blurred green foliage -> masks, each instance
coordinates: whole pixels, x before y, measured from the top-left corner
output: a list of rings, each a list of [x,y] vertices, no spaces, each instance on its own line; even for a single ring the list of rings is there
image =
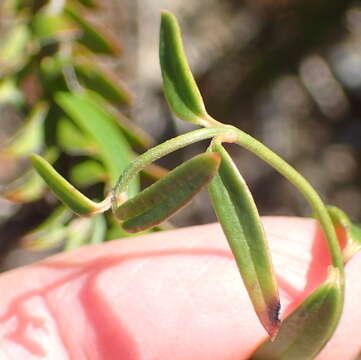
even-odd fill
[[[48,192],[46,185],[30,166],[29,158],[32,153],[40,154],[58,170],[89,196],[95,200],[104,198],[114,185],[119,175],[139,151],[146,149],[153,143],[152,139],[125,116],[123,111],[133,102],[132,94],[118,76],[102,66],[98,60],[100,56],[110,58],[119,56],[123,49],[114,34],[90,19],[89,14],[97,10],[98,1],[7,0],[3,7],[12,24],[3,38],[0,47],[0,106],[10,106],[22,120],[20,129],[0,147],[0,156],[11,161],[23,161],[25,165],[22,173],[15,179],[1,188],[1,196],[25,205],[39,202]],[[34,229],[22,236],[24,246],[33,250],[46,250],[63,246],[70,249],[89,243],[97,243],[123,235],[110,215],[99,214],[91,219],[76,219],[48,194],[44,206],[48,213]],[[163,169],[153,168],[148,169],[148,179],[156,180],[164,174]],[[133,195],[139,191],[139,179],[135,179],[129,191]]]

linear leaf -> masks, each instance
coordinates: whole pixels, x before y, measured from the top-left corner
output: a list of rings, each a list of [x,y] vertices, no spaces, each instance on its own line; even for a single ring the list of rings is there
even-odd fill
[[[73,166],[70,171],[70,179],[73,184],[79,187],[84,187],[93,185],[99,182],[104,182],[107,178],[106,172],[100,163],[93,160],[89,159],[80,162]]]
[[[72,21],[78,25],[82,32],[82,33],[78,41],[87,47],[94,52],[99,53],[111,55],[118,55],[121,51],[121,47],[119,43],[115,37],[105,28],[99,25],[100,24],[95,24],[87,20],[84,16],[80,15],[74,10],[67,7],[64,12]]]
[[[182,42],[179,26],[175,17],[170,12],[164,11],[161,16],[160,39],[159,49],[160,63],[163,80],[163,85],[166,97],[173,112],[182,119],[199,125],[203,125],[203,120],[207,115],[202,98],[191,71],[186,58]]]
[[[71,93],[60,92],[56,94],[55,98],[60,107],[71,117],[78,126],[86,132],[94,139],[98,146],[100,156],[104,162],[111,181],[111,186],[114,186],[119,176],[125,169],[134,157],[134,155],[128,143],[112,118],[94,101],[85,94]],[[137,179],[130,186],[130,195],[134,195],[138,190],[138,183]]]
[[[38,173],[62,202],[70,208],[71,210],[80,215],[90,215],[98,209],[98,205],[94,202],[89,199],[80,192],[75,188],[67,181],[44,159],[41,156],[33,154],[32,159],[33,165]]]
[[[93,218],[76,218],[70,222],[67,228],[67,236],[65,245],[63,250],[67,251],[75,249],[80,247],[86,244],[91,236],[93,228]]]
[[[82,133],[80,129],[69,119],[65,117],[61,117],[57,122],[57,129],[56,133],[57,141],[62,149],[67,153],[73,155],[85,155],[94,154],[98,153],[97,145],[94,140]]]
[[[132,232],[137,232],[151,228],[170,217],[192,200],[194,196],[198,193],[205,187],[215,174],[219,165],[219,155],[212,153],[206,153],[197,156],[187,161],[170,172],[164,177],[131,199],[127,201],[118,207],[115,212],[115,217],[123,222],[122,226],[125,231]]]
[[[269,340],[262,344],[250,358],[256,360],[272,359],[276,360],[312,360],[319,353],[332,335],[338,323],[339,318],[342,311],[342,285],[338,269],[331,268],[328,278],[325,283],[317,289],[292,313],[283,321],[277,336],[273,342]]]
[[[16,157],[24,157],[29,155],[34,152],[38,152],[42,148],[44,141],[44,128],[43,130],[44,121],[47,115],[49,107],[47,103],[43,102],[39,102],[33,109],[28,118],[25,122],[13,137],[8,145],[4,150],[4,153]]]
[[[37,172],[33,168],[32,170],[27,171],[11,182],[2,187],[0,191],[0,195],[11,201],[22,203],[27,203],[35,201],[40,199],[43,195],[46,189],[46,186],[44,182]],[[52,147],[45,152],[44,156],[50,163],[55,162],[59,155],[57,148]]]
[[[72,212],[65,207],[64,206],[60,206],[52,212],[52,214],[40,225],[32,231],[24,236],[21,240],[22,246],[29,250],[36,251],[42,251],[49,250],[60,245],[61,242],[65,239],[67,231],[66,227],[64,225],[69,221],[72,216]]]
[[[212,149],[221,155],[221,164],[218,173],[208,187],[216,214],[226,236],[254,308],[261,322],[271,337],[275,335],[280,324],[279,317],[280,303],[277,284],[273,269],[270,255],[268,249],[262,224],[255,204],[251,194],[244,180],[239,173],[231,158],[221,145],[213,144]]]
[[[117,75],[109,70],[105,70],[94,63],[84,59],[82,60],[77,60],[74,65],[74,69],[79,80],[86,87],[101,94],[104,98],[113,103],[117,104],[120,103],[129,104],[133,101],[130,91],[123,82],[119,79]]]

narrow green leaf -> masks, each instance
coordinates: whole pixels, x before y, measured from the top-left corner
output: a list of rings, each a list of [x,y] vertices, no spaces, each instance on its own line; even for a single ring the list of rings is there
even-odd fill
[[[99,207],[97,203],[93,202],[81,193],[62,177],[47,161],[38,155],[32,155],[32,160],[34,168],[62,202],[70,208],[71,210],[80,215],[90,215],[98,210]]]
[[[56,130],[57,141],[64,152],[73,155],[93,155],[99,152],[96,145],[95,141],[88,136],[84,135],[78,127],[69,119],[65,117],[61,117],[57,123],[57,132]]]
[[[94,52],[99,53],[111,55],[119,55],[121,51],[121,46],[117,40],[106,28],[101,26],[97,24],[92,23],[86,19],[83,15],[79,15],[76,11],[67,7],[64,12],[72,21],[78,25],[82,32],[78,41],[87,47]]]
[[[11,201],[22,203],[27,203],[32,202],[38,200],[43,196],[46,189],[46,186],[44,182],[37,172],[32,169],[27,171],[17,178],[8,184],[2,187],[0,191],[0,195]],[[55,162],[59,155],[57,148],[49,148],[44,155],[44,156],[50,163]]]
[[[176,115],[184,120],[200,125],[204,125],[207,115],[202,98],[191,71],[186,58],[182,42],[179,26],[175,17],[170,12],[164,11],[161,16],[160,39],[159,49],[160,63],[163,80],[163,85],[166,97],[172,110]]]
[[[34,36],[42,40],[50,41],[61,40],[65,38],[74,37],[77,29],[75,27],[63,14],[51,14],[46,11],[40,11],[35,15],[31,24]]]
[[[28,171],[20,176],[13,181],[6,185],[1,187],[0,195],[8,200],[15,202],[23,203],[27,203],[35,201],[40,199],[43,195],[45,191],[46,187],[44,183],[41,178],[35,171],[31,170],[32,171]]]
[[[103,182],[108,178],[105,171],[101,164],[93,160],[89,159],[78,163],[71,168],[70,173],[70,179],[73,184],[79,187],[85,187],[93,185],[99,182]]]
[[[262,344],[250,358],[256,360],[272,359],[276,360],[312,360],[319,353],[332,335],[338,323],[339,318],[342,311],[342,289],[341,278],[338,269],[331,268],[328,278],[325,283],[317,289],[292,313],[283,321],[277,336],[273,342],[269,340]]]
[[[56,93],[55,100],[59,105],[79,127],[85,131],[90,136],[94,139],[98,146],[99,154],[105,165],[111,181],[111,186],[114,186],[119,176],[133,159],[134,155],[128,143],[111,117],[94,101],[85,94],[71,93]],[[138,180],[133,181],[129,189],[129,194],[133,195],[138,192]]]
[[[104,70],[93,62],[78,59],[74,65],[74,68],[79,81],[86,87],[101,94],[104,98],[113,103],[117,104],[120,103],[129,104],[133,101],[130,91],[114,72],[113,74],[110,70]]]
[[[44,121],[47,115],[49,107],[47,103],[43,102],[39,102],[33,109],[28,118],[17,132],[10,141],[8,145],[4,150],[4,153],[16,157],[24,157],[29,155],[34,152],[39,152],[43,146],[44,140],[44,128],[43,130]]]
[[[131,146],[140,149],[147,149],[155,145],[155,140],[151,137],[131,120],[121,113],[116,107],[111,105],[107,100],[98,93],[92,91],[88,89],[86,92],[87,97],[101,107],[104,112],[108,115],[120,129],[128,141]]]
[[[70,220],[72,216],[72,212],[65,207],[64,206],[60,206],[52,212],[52,214],[40,225],[21,239],[22,246],[29,250],[36,251],[44,251],[52,249],[60,245],[65,238],[67,233],[67,229],[64,225]]]
[[[102,243],[105,239],[107,228],[107,224],[105,218],[103,214],[98,214],[92,218],[93,224],[92,232],[89,240],[89,244],[98,244]]]
[[[263,326],[272,337],[276,334],[280,324],[279,317],[280,303],[277,284],[262,224],[255,204],[251,194],[244,180],[241,176],[229,155],[221,145],[213,144],[211,149],[221,155],[221,164],[218,173],[208,187],[216,214],[226,236],[247,290],[256,312]]]
[[[93,220],[90,218],[77,218],[72,220],[70,224],[68,225],[67,230],[67,237],[66,242],[64,248],[65,251],[76,249],[88,243],[90,237],[93,229]]]
[[[2,41],[0,49],[0,76],[4,73],[8,72],[18,67],[23,64],[26,59],[26,49],[30,37],[30,33],[28,27],[25,23],[20,23],[13,26],[4,40]]]
[[[353,224],[345,212],[338,208],[334,206],[327,206],[327,209],[338,234],[341,242],[341,246],[344,245],[342,251],[345,262],[352,258],[355,253],[361,250],[361,229],[358,225]],[[345,240],[345,244],[342,244],[342,240]]]
[[[170,172],[163,178],[147,188],[133,198],[127,201],[118,207],[115,212],[116,218],[123,221],[122,228],[128,232],[137,232],[151,228],[169,218],[192,200],[194,196],[198,193],[205,187],[215,174],[219,165],[219,155],[212,153],[206,153],[197,156],[187,161]]]

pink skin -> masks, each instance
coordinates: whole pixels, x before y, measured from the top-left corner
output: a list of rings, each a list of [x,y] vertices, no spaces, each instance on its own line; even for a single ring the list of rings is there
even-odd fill
[[[99,246],[92,246],[50,258],[40,263],[3,274],[0,278],[0,359],[139,360],[185,359],[230,360],[247,359],[255,348],[266,336],[255,315],[219,225],[211,224],[116,241]],[[320,230],[313,220],[295,218],[263,218],[278,277],[283,311],[285,316],[316,287],[325,279],[329,258]],[[345,309],[335,335],[319,356],[318,360],[354,359],[361,349],[361,252],[348,263],[346,270],[347,283]]]

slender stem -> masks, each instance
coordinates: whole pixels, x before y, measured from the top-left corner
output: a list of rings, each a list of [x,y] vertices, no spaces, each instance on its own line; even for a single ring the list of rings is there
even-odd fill
[[[178,136],[150,149],[135,159],[124,171],[121,175],[114,189],[113,193],[112,206],[114,211],[118,207],[120,203],[126,199],[125,191],[134,177],[143,169],[150,164],[160,158],[170,153],[196,142],[222,135],[222,136],[227,137],[228,132],[233,139],[235,138],[234,128],[227,125],[204,128],[192,131],[188,133]]]
[[[269,164],[296,186],[309,202],[313,208],[322,227],[327,240],[333,266],[339,269],[341,274],[343,274],[343,259],[342,254],[335,230],[330,217],[324,204],[318,194],[306,179],[300,174],[290,165],[280,157],[260,142],[239,129],[233,127],[236,133],[237,138],[236,142],[240,145],[252,152]]]

